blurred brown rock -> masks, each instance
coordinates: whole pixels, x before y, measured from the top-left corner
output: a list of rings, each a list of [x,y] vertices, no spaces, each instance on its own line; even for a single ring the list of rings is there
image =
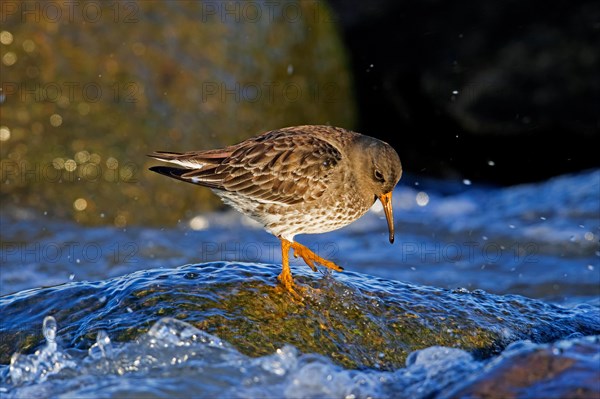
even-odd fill
[[[209,191],[170,181],[145,170],[153,162],[144,155],[153,150],[182,151],[228,145],[272,128],[302,124],[330,124],[353,128],[355,106],[345,53],[327,6],[321,2],[285,1],[277,2],[168,1],[88,2],[5,2],[2,8],[2,72],[0,152],[3,201],[34,207],[51,215],[73,217],[80,222],[113,224],[120,227],[137,223],[174,223],[188,212],[212,209],[220,203]]]

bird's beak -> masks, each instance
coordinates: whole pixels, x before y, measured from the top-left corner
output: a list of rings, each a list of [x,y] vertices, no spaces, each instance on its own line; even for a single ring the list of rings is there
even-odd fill
[[[389,231],[389,239],[390,243],[394,243],[394,223],[393,219],[392,200],[392,192],[391,192],[378,196],[377,196],[381,203],[382,203],[384,212],[386,217]]]

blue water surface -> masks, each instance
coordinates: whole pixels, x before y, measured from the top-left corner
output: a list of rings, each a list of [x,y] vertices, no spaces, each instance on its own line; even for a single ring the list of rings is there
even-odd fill
[[[600,309],[600,170],[565,176],[540,183],[503,188],[484,187],[470,182],[439,182],[408,177],[394,192],[397,242],[391,246],[387,241],[387,228],[381,208],[377,203],[365,217],[340,231],[314,236],[298,236],[297,240],[353,272],[417,284],[470,291],[480,289],[497,294],[518,294],[569,307],[586,306]],[[199,397],[337,397],[341,398],[394,397],[460,397],[465,384],[485,377],[497,365],[533,352],[567,354],[590,366],[580,375],[582,383],[600,362],[598,337],[572,336],[553,343],[516,342],[495,358],[482,360],[459,348],[431,347],[412,353],[403,368],[391,371],[345,369],[326,356],[299,352],[293,345],[285,345],[269,356],[249,358],[227,343],[184,322],[168,318],[160,319],[147,333],[130,342],[112,342],[110,328],[98,334],[95,344],[86,350],[62,347],[56,337],[57,328],[52,318],[46,318],[43,329],[46,343],[31,354],[14,354],[11,365],[0,365],[0,392],[7,397]],[[28,295],[26,290],[76,281],[100,281],[143,269],[178,267],[192,262],[231,261],[272,264],[281,262],[279,242],[252,221],[232,211],[197,215],[171,228],[128,227],[122,230],[111,227],[82,227],[71,222],[56,220],[36,211],[15,207],[2,210],[2,272],[0,276],[0,294]],[[523,394],[527,398],[546,392],[541,389]],[[293,269],[307,267],[295,259]],[[555,384],[566,385],[557,375]]]

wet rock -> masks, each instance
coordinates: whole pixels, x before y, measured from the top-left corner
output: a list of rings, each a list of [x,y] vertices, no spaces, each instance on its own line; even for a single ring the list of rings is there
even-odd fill
[[[154,150],[186,151],[228,145],[270,129],[297,124],[328,124],[353,127],[355,106],[345,54],[326,4],[287,0],[246,2],[197,1],[102,3],[97,2],[13,3],[2,10],[2,74],[0,150],[2,195],[12,202],[30,206],[63,218],[72,216],[79,222],[123,226],[138,223],[173,223],[189,210],[208,210],[221,203],[209,191],[171,182],[146,170],[153,162],[144,155]]]
[[[302,287],[304,301],[295,301],[275,283],[280,266],[230,263],[207,263],[171,269],[154,269],[96,283],[75,283],[20,292],[0,298],[0,310],[4,321],[0,330],[0,361],[6,364],[14,351],[31,351],[41,343],[40,320],[49,315],[55,317],[59,327],[56,339],[65,347],[90,348],[100,330],[110,331],[111,340],[128,342],[139,336],[162,317],[174,317],[227,341],[247,356],[269,355],[288,343],[307,353],[319,353],[346,367],[391,370],[403,366],[409,352],[433,346],[444,346],[466,350],[478,360],[498,353],[513,341],[527,339],[537,342],[550,342],[575,334],[591,335],[600,333],[600,318],[597,308],[585,305],[568,309],[518,296],[495,296],[482,291],[448,290],[407,284],[349,272],[327,277],[300,269],[295,271],[297,281]]]
[[[586,399],[600,396],[600,386],[597,375],[600,371],[600,339],[596,336],[561,342],[550,345],[536,345],[520,342],[510,347],[499,357],[486,366],[485,371],[461,386],[454,389],[452,393],[441,397],[452,398],[478,397],[491,398],[529,397]]]

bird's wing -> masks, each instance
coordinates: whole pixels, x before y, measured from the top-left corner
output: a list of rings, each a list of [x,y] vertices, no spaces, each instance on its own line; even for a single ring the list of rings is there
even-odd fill
[[[343,157],[336,147],[324,140],[302,132],[274,131],[225,149],[202,152],[177,154],[169,153],[155,153],[150,156],[182,166],[186,169],[159,167],[151,168],[157,172],[182,180],[220,190],[234,192],[257,201],[267,203],[294,204],[305,201],[316,200],[322,196],[327,187],[329,176]]]

